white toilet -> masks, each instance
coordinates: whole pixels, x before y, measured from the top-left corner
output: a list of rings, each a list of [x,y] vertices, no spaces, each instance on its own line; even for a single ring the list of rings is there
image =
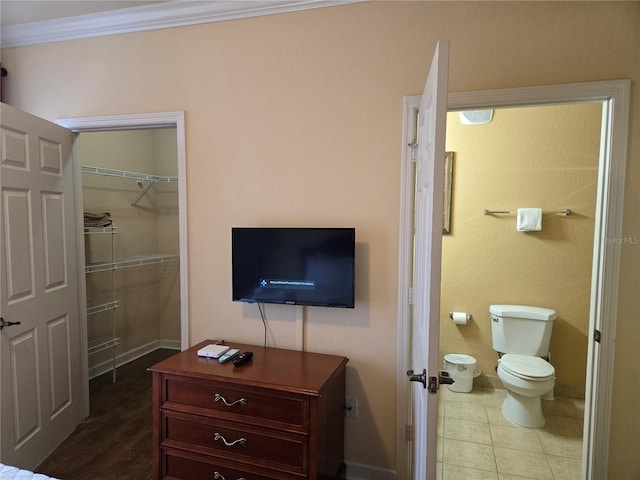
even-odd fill
[[[553,321],[556,317],[555,311],[545,308],[515,305],[490,305],[493,347],[501,356],[498,362],[497,375],[507,390],[507,395],[502,407],[502,413],[510,422],[522,427],[537,428],[544,427],[545,421],[541,406],[541,397],[552,391],[555,383],[555,371],[553,366],[541,357],[548,357]]]

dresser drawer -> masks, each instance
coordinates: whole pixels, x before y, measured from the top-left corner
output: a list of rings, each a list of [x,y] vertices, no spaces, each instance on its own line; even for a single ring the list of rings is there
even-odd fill
[[[250,387],[236,386],[221,382],[197,380],[188,378],[165,375],[164,379],[163,408],[169,408],[175,410],[188,411],[204,415],[209,415],[236,421],[241,421],[254,425],[270,426],[304,432],[308,432],[309,412],[309,400],[305,396],[263,389],[254,389]]]
[[[188,452],[172,449],[162,449],[163,478],[186,480],[281,480],[300,480],[300,477],[274,471],[270,473],[264,469],[258,469],[259,473],[254,473],[254,467],[249,466],[202,456]]]
[[[248,462],[252,465],[262,465],[273,468],[277,468],[296,473],[303,473],[307,471],[308,441],[305,435],[247,426],[212,418],[167,411],[162,411],[163,434],[162,445],[185,449],[240,462]]]

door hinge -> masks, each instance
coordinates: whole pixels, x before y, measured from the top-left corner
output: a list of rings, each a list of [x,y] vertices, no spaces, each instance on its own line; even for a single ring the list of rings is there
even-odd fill
[[[594,340],[598,343],[602,342],[601,341],[601,332],[597,329],[595,329],[594,332]]]
[[[413,426],[411,425],[406,425],[405,434],[405,439],[410,442],[414,441],[413,440]]]
[[[415,163],[416,161],[416,155],[415,157],[416,148],[418,145],[417,141],[409,144],[407,146],[411,148],[411,157],[410,159],[412,163]]]
[[[408,290],[408,303],[409,305],[413,305],[413,293],[414,291],[413,287],[409,287]]]

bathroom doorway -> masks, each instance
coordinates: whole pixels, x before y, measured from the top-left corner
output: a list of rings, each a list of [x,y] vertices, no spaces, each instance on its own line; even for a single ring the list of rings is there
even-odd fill
[[[602,107],[599,103],[573,104],[531,106],[494,109],[490,122],[473,124],[460,112],[449,112],[447,122],[447,152],[453,152],[454,164],[451,198],[451,229],[443,237],[442,254],[440,358],[449,353],[461,353],[473,356],[481,368],[481,375],[475,379],[472,393],[460,393],[441,387],[438,444],[442,475],[468,478],[493,472],[533,478],[579,479],[581,474],[582,432],[586,381],[593,243],[595,224]],[[525,304],[556,310],[552,336],[551,361],[556,371],[555,400],[543,402],[546,425],[540,429],[528,429],[512,425],[501,415],[501,405],[506,393],[496,376],[497,354],[493,349],[489,304]],[[516,208],[533,206],[543,209],[542,231],[525,233],[516,231]],[[447,312],[464,312],[471,316],[465,325],[451,322]],[[484,210],[503,212],[485,215]]]
[[[449,111],[533,105],[556,105],[587,102],[600,104],[602,114],[602,128],[597,140],[604,139],[599,153],[595,231],[591,238],[594,243],[592,261],[584,260],[594,272],[590,290],[589,326],[587,330],[586,397],[584,427],[584,452],[580,478],[600,478],[607,473],[607,457],[608,425],[610,414],[608,407],[611,396],[611,368],[613,356],[613,333],[615,329],[616,296],[617,282],[605,282],[604,278],[617,278],[619,246],[605,239],[620,236],[621,219],[617,213],[621,210],[624,181],[628,124],[629,81],[615,81],[468,93],[470,94],[449,94]],[[411,233],[412,204],[411,149],[408,145],[403,151],[402,194],[399,288],[400,299],[410,290],[411,270]],[[406,386],[401,384],[398,389],[398,476],[409,478],[406,470],[407,454],[410,449],[410,426],[405,422],[407,405]],[[405,101],[403,139],[405,146],[415,142],[415,100],[409,96]],[[411,307],[399,302],[399,349],[406,344]],[[478,202],[479,213],[477,220],[485,229],[496,228],[496,223],[487,225],[486,220],[503,220],[484,217],[483,209],[516,208],[524,205],[484,206]],[[477,307],[472,305],[468,307],[456,307],[478,316],[481,322],[485,312],[473,312]],[[455,235],[456,209],[454,192],[452,203],[452,231]],[[448,305],[442,305],[441,322],[448,320]],[[398,367],[399,376],[407,368],[403,358],[399,358]],[[595,330],[602,333],[602,339],[595,349]],[[456,173],[461,167],[454,161],[454,191]],[[489,304],[502,302],[501,298],[489,299]],[[572,192],[565,192],[569,199]],[[598,422],[594,419],[598,411]]]

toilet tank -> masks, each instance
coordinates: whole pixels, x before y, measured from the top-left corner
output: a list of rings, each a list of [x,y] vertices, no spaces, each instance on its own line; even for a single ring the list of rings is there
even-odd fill
[[[549,348],[553,322],[556,317],[556,312],[550,309],[538,307],[517,305],[491,305],[490,309],[492,333],[492,341],[493,349],[501,353],[511,353],[535,356],[546,356],[549,352]]]

